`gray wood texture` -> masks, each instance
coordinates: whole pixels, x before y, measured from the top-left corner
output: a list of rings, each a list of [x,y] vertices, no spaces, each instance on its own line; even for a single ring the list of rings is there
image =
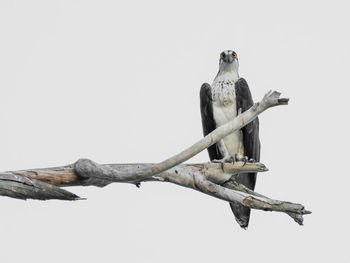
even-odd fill
[[[64,186],[95,186],[102,187],[114,182],[130,183],[140,186],[140,182],[168,182],[192,189],[228,202],[237,202],[247,207],[268,211],[283,212],[290,216],[299,224],[303,224],[303,215],[311,213],[305,209],[303,205],[285,201],[274,200],[253,191],[234,181],[232,175],[240,173],[255,172],[263,172],[268,171],[264,164],[256,162],[243,163],[241,160],[235,163],[225,163],[223,167],[218,163],[186,164],[182,163],[220,140],[229,134],[243,127],[252,121],[261,113],[271,107],[288,104],[288,99],[280,98],[280,93],[270,91],[264,97],[260,103],[255,103],[250,109],[239,115],[232,121],[218,128],[193,145],[176,155],[156,164],[145,164],[141,163],[127,164],[99,164],[87,159],[81,159],[70,165],[59,167],[4,172],[0,173],[0,195],[21,199],[31,199],[46,200],[50,199],[71,200],[78,200],[82,198],[59,187]]]

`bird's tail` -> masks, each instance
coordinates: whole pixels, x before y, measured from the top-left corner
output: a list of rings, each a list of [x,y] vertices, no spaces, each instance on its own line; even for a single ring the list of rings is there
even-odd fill
[[[245,229],[248,227],[250,216],[251,209],[250,208],[238,203],[234,202],[233,202],[229,204],[234,215],[236,220],[241,227]],[[234,175],[234,180],[238,183],[243,185],[252,190],[254,190],[256,177],[256,173],[250,173],[248,174],[239,174],[235,176]]]
[[[251,209],[240,204],[235,202],[229,204],[233,213],[237,222],[241,227],[245,229],[248,227],[250,216],[250,211]]]

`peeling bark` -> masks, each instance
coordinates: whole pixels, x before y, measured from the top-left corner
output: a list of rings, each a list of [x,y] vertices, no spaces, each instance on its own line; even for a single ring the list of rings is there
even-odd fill
[[[18,175],[14,173],[9,172],[7,173],[0,173],[0,195],[7,196],[12,198],[23,199],[31,199],[46,200],[50,199],[71,200],[77,200],[81,199],[76,195],[65,190],[50,184],[21,175]]]

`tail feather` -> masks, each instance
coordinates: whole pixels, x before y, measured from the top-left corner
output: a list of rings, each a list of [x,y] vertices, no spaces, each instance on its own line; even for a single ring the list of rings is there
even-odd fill
[[[251,209],[242,205],[238,203],[234,202],[235,203],[230,203],[230,206],[233,213],[237,222],[240,226],[241,227],[245,229],[248,227],[250,217],[250,213]]]
[[[235,202],[229,204],[236,220],[241,227],[245,229],[248,227],[250,216],[251,209],[250,208]],[[234,176],[234,180],[240,184],[244,185],[250,189],[254,190],[256,178],[256,173],[251,173],[247,174],[239,174]]]

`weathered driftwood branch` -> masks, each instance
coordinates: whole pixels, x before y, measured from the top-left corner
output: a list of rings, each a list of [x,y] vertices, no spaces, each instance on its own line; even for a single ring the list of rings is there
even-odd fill
[[[261,113],[268,108],[279,105],[284,105],[288,103],[288,99],[279,99],[280,93],[276,92],[268,92],[260,103],[256,103],[247,111],[241,114],[227,124],[220,127],[184,151],[158,164],[99,164],[87,159],[81,159],[71,165],[53,168],[37,169],[0,173],[0,195],[24,199],[30,198],[43,200],[52,199],[77,200],[79,197],[60,188],[61,186],[92,185],[101,187],[113,182],[133,183],[139,186],[140,182],[151,181],[158,181],[169,182],[193,189],[212,196],[230,202],[238,202],[246,206],[256,209],[284,212],[291,216],[297,223],[302,224],[302,215],[310,213],[302,205],[283,201],[273,200],[243,187],[232,181],[232,175],[247,172],[262,172],[268,170],[262,163],[246,163],[238,162],[234,164],[226,163],[223,170],[220,164],[215,163],[197,164],[180,164],[236,130],[246,125],[253,120]]]
[[[61,186],[85,186],[92,185],[101,187],[114,182],[138,184],[141,180],[128,180],[124,177],[119,177],[115,174],[133,173],[133,171],[140,169],[148,169],[155,164],[99,164],[87,159],[80,159],[75,164],[66,166],[59,167],[8,172],[4,173],[0,173],[0,194],[22,199],[31,198],[44,200],[49,199],[56,199],[75,200],[80,198],[73,194],[58,187]],[[302,223],[302,215],[309,213],[302,205],[283,201],[272,200],[255,192],[245,188],[241,185],[237,185],[234,181],[230,180],[233,174],[245,172],[263,172],[268,170],[262,163],[250,163],[236,162],[236,164],[226,163],[223,171],[220,164],[215,163],[195,164],[181,164],[166,171],[142,180],[144,182],[154,181],[165,182],[169,182],[199,191],[220,199],[231,202],[236,201],[252,208],[268,211],[275,211],[290,213],[294,219],[297,214],[300,218],[298,223]],[[6,183],[11,182],[11,187],[15,183],[15,188],[3,190],[4,179]]]
[[[0,173],[0,195],[21,199],[32,199],[45,200],[52,199],[71,200],[75,200],[80,199],[78,196],[65,190],[45,182],[46,180],[50,181],[54,180],[50,177],[54,176],[55,171],[53,170],[47,169],[47,173],[41,178],[37,180],[31,178],[30,174],[36,173],[32,170],[17,172],[6,172]],[[62,173],[58,172],[56,177],[65,176],[65,175],[62,169]],[[71,177],[74,177],[73,172]],[[67,175],[69,172],[67,170]],[[63,180],[59,179],[61,181]]]
[[[263,98],[261,102],[256,103],[248,110],[240,114],[230,122],[216,129],[203,138],[199,141],[183,151],[178,154],[155,165],[142,169],[137,170],[133,175],[135,180],[147,178],[148,177],[164,171],[179,164],[184,162],[210,146],[214,144],[231,133],[243,127],[252,121],[261,113],[267,109],[275,106],[282,105],[287,105],[289,100],[288,98],[280,98],[281,93],[274,91],[269,91]],[[130,178],[130,174],[119,173],[118,176]]]

